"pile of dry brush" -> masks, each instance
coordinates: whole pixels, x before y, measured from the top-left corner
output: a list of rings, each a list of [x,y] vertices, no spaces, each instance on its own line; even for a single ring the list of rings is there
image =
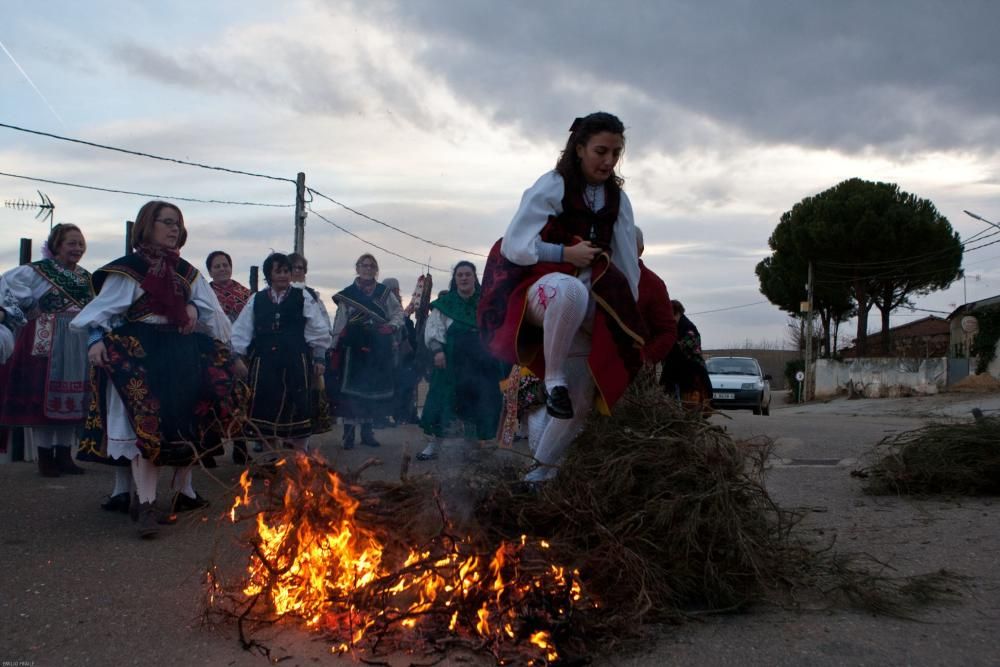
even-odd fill
[[[865,492],[875,495],[886,494],[911,494],[915,495],[936,494],[984,495],[1000,495],[1000,417],[983,417],[970,422],[943,422],[931,423],[924,427],[885,438],[868,454],[869,464],[854,472],[854,476],[866,479]]]
[[[740,610],[758,602],[794,607],[807,598],[811,607],[819,600],[831,605],[848,603],[878,612],[905,615],[922,603],[953,594],[957,579],[945,572],[906,578],[892,576],[889,567],[868,557],[837,554],[827,545],[810,543],[794,529],[802,514],[776,506],[767,492],[763,478],[770,442],[735,442],[725,430],[679,408],[652,382],[637,382],[608,418],[594,417],[576,440],[556,480],[539,489],[527,489],[519,482],[525,467],[516,457],[496,455],[444,479],[408,475],[406,462],[400,482],[367,482],[357,474],[350,481],[361,500],[356,517],[369,529],[402,548],[434,542],[444,534],[466,536],[487,555],[503,542],[516,542],[523,536],[550,544],[552,560],[579,571],[587,595],[601,604],[580,609],[566,626],[575,636],[561,638],[561,645],[578,654],[637,634],[646,623],[680,622],[694,616]]]

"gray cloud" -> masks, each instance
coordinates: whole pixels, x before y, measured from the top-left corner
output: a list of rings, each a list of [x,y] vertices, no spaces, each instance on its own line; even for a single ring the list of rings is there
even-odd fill
[[[425,36],[429,45],[418,57],[426,68],[445,77],[457,93],[490,110],[496,120],[533,128],[549,136],[565,129],[567,110],[615,109],[629,124],[653,124],[667,129],[657,143],[669,149],[685,148],[684,127],[704,117],[742,132],[752,141],[796,143],[853,152],[872,145],[896,152],[956,146],[973,147],[995,135],[1000,126],[1000,62],[995,53],[995,30],[1000,21],[1000,5],[984,0],[949,3],[934,1],[804,3],[787,1],[710,3],[582,2],[573,0],[539,3],[529,0],[444,3],[428,0],[383,3],[371,10],[382,22],[406,25]]]

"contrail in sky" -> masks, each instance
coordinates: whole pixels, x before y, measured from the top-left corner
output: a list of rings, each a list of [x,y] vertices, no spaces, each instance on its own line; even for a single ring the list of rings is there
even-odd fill
[[[16,60],[4,44],[0,40],[0,47],[34,90],[57,119],[64,129],[68,129],[65,123],[47,99]]]

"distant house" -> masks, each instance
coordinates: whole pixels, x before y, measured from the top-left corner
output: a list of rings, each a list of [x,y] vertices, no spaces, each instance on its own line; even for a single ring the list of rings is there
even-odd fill
[[[891,352],[885,356],[905,358],[918,358],[922,359],[948,356],[951,340],[951,325],[948,319],[935,316],[928,316],[890,329]],[[843,357],[857,357],[856,341],[852,345],[839,351]],[[877,333],[869,336],[869,340],[876,339],[882,334]]]
[[[977,311],[990,307],[1000,307],[1000,295],[964,304],[958,307],[948,315],[947,319],[950,325],[949,331],[950,335],[948,357],[967,357],[967,345],[971,345],[975,338],[975,334],[968,334],[962,327],[962,321],[965,316],[970,315],[975,316]]]

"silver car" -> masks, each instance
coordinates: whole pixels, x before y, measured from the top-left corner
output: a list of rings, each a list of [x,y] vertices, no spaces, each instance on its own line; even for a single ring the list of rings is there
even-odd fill
[[[769,415],[771,397],[770,384],[771,376],[763,374],[757,360],[751,357],[730,357],[716,356],[708,359],[706,363],[712,386],[713,395],[712,406],[718,409],[751,409],[755,415]]]

